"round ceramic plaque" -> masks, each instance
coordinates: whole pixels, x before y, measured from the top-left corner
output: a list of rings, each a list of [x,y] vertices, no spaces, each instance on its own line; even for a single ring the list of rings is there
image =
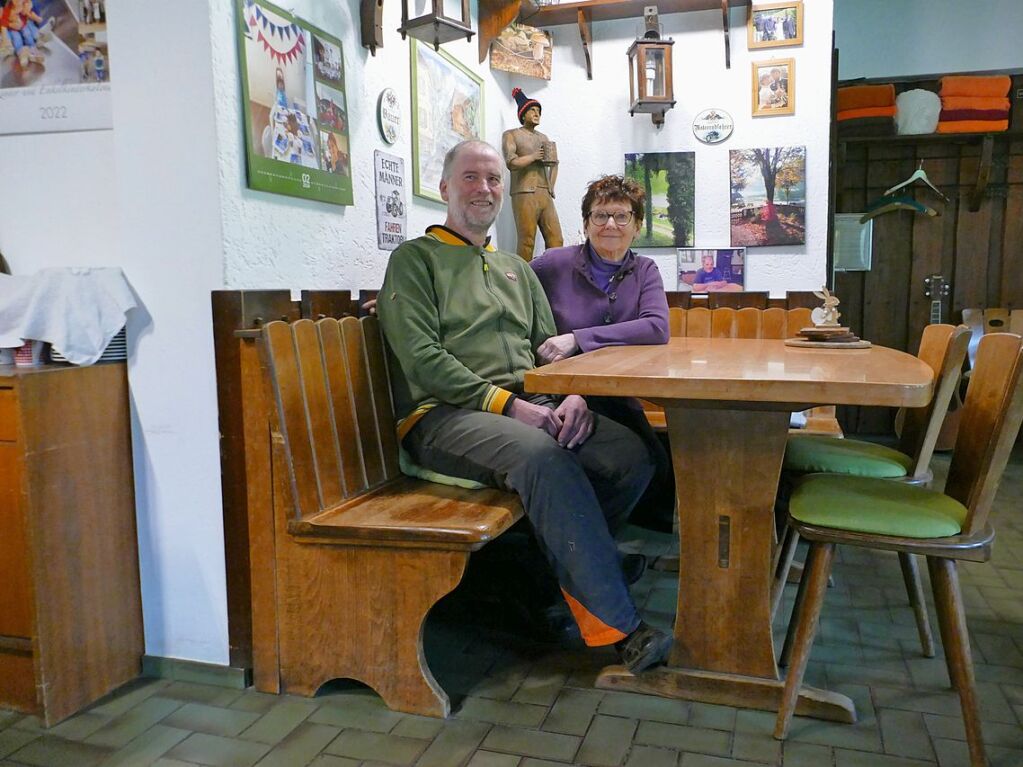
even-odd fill
[[[711,108],[698,113],[693,123],[693,132],[697,139],[704,143],[711,144],[720,143],[730,136],[734,128],[734,123],[732,117],[722,109]]]
[[[378,105],[378,120],[381,136],[387,144],[394,144],[397,140],[399,135],[401,122],[401,112],[396,93],[390,88],[385,88],[380,95]]]

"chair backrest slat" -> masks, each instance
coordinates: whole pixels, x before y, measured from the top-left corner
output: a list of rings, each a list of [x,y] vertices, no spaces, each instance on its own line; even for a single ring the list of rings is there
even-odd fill
[[[804,307],[787,309],[785,338],[792,338],[797,336],[802,329],[812,325],[811,314],[811,310]]]
[[[761,338],[766,339],[780,340],[786,338],[787,316],[787,311],[779,307],[772,307],[763,311],[761,315]]]
[[[958,385],[971,331],[964,325],[932,324],[925,327],[917,356],[931,368],[935,377],[934,395],[926,406],[906,410],[900,440],[899,449],[914,460],[914,466],[910,473],[911,477],[922,477],[927,474],[935,445],[955,389]]]
[[[379,438],[376,432],[376,421],[371,379],[365,361],[366,357],[365,342],[360,321],[353,317],[345,317],[340,323],[344,349],[348,365],[349,377],[367,481],[371,487],[385,480],[386,476]]]
[[[398,447],[393,409],[383,339],[378,319],[370,314],[360,320],[362,326],[366,357],[366,363],[370,378],[370,384],[376,421],[376,433],[379,439],[383,462],[385,477],[389,479],[400,473],[397,457]]]
[[[736,310],[730,307],[715,308],[711,310],[711,325],[710,336],[713,338],[734,338],[734,326]]]
[[[669,335],[672,337],[685,337],[686,333],[686,322],[687,310],[682,308],[672,307],[669,310]]]
[[[337,436],[331,411],[327,383],[318,334],[312,321],[305,319],[293,323],[291,327],[295,342],[303,389],[310,440],[310,451],[315,462],[317,484],[321,509],[332,506],[344,498]]]
[[[348,364],[344,350],[339,320],[327,317],[316,322],[327,376],[330,404],[338,438],[345,497],[355,496],[363,492],[368,485],[363,464],[362,451],[349,381]]]
[[[295,501],[294,514],[298,518],[313,514],[320,510],[316,474],[316,464],[313,454],[300,369],[294,337],[288,323],[280,321],[265,324],[263,331],[267,366],[274,384],[272,388],[276,404],[272,427],[281,434],[286,450],[290,457],[292,490]]]
[[[708,338],[711,334],[711,310],[703,307],[691,308],[687,311],[685,332],[687,337],[701,337]]]
[[[969,511],[964,533],[971,534],[983,529],[1002,474],[1023,419],[1023,386],[1020,381],[1023,370],[1023,338],[1015,334],[996,333],[985,335],[978,347],[975,365],[967,392],[958,435],[944,491],[965,505]]]
[[[738,310],[735,315],[734,332],[734,337],[744,339],[757,339],[761,338],[762,324],[762,317],[764,310],[753,307],[745,307]]]

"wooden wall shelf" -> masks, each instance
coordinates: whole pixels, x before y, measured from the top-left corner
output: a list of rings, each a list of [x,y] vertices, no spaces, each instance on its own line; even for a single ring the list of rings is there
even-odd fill
[[[588,79],[592,79],[589,44],[592,39],[589,26],[595,21],[606,21],[630,18],[642,18],[644,6],[657,5],[659,16],[674,13],[721,9],[725,18],[726,64],[728,56],[728,39],[727,8],[732,7],[749,8],[750,0],[589,0],[551,5],[537,5],[534,0],[479,0],[479,62],[485,61],[491,43],[509,23],[517,18],[521,22],[536,27],[546,27],[577,23],[586,54]]]

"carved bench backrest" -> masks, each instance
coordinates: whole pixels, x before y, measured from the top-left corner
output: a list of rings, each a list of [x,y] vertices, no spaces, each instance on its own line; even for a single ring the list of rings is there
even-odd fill
[[[275,438],[280,440],[286,454],[294,501],[294,518],[306,517],[361,494],[398,475],[397,443],[384,348],[376,317],[356,318],[268,322],[262,329],[262,347],[274,407],[271,420]]]
[[[759,309],[752,307],[737,309],[726,307],[711,309],[701,307],[686,309],[671,307],[669,311],[670,334],[674,337],[741,338],[782,339],[796,336],[800,330],[811,324],[810,310],[805,308],[784,309],[780,308]]]

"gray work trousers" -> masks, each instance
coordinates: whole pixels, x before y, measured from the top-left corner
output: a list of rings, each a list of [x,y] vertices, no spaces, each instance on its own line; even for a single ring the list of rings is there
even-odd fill
[[[641,620],[622,576],[619,557],[613,536],[643,493],[654,471],[645,446],[632,431],[609,419],[595,416],[595,431],[583,445],[568,451],[543,431],[502,415],[441,405],[430,410],[405,437],[403,445],[417,464],[444,474],[470,479],[518,493],[544,554],[550,562],[587,645],[596,646],[616,642],[636,628]]]

